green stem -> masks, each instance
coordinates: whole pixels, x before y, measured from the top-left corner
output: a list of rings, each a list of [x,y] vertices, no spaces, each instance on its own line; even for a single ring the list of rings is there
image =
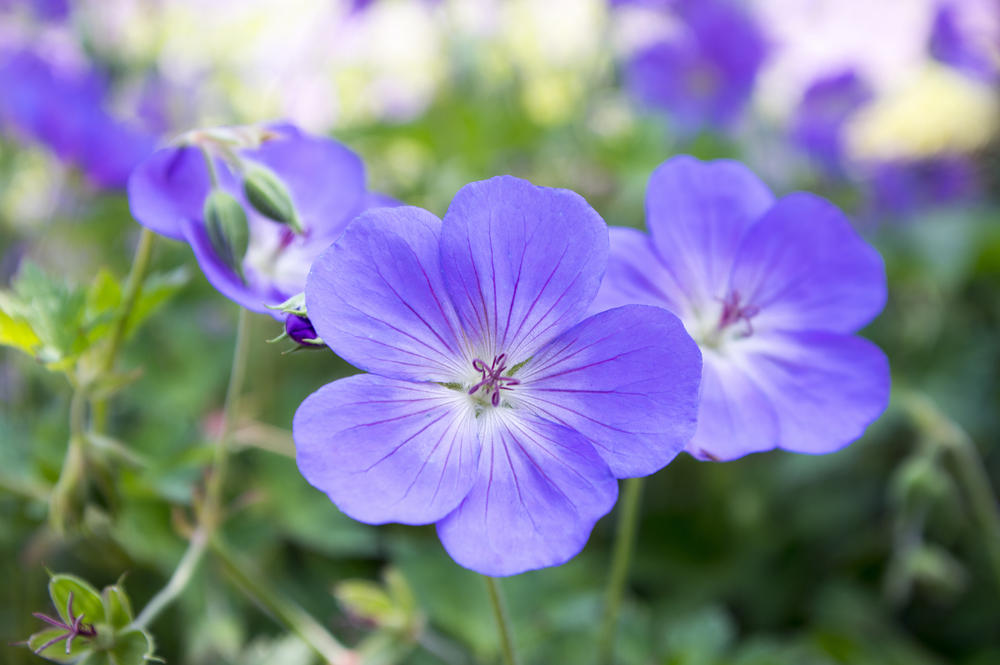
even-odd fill
[[[86,393],[80,386],[76,386],[72,395],[69,412],[69,444],[60,475],[54,487],[49,500],[49,518],[51,526],[60,534],[64,533],[68,522],[68,517],[73,509],[85,474],[86,458],[85,452],[86,440],[86,416],[87,398]]]
[[[518,661],[515,650],[507,610],[501,590],[495,578],[483,575],[485,580],[499,632],[501,648],[505,665],[517,665]]]
[[[134,308],[141,294],[149,268],[155,234],[145,227],[141,234],[126,283],[117,320],[110,336],[107,351],[99,368],[101,374],[106,374],[113,369],[120,346],[126,335]],[[101,399],[93,403],[93,425],[96,431],[104,432],[107,416],[107,400]]]
[[[327,662],[333,665],[347,664],[356,662],[355,653],[341,645],[314,617],[292,600],[281,595],[273,588],[266,584],[267,577],[241,560],[222,543],[220,539],[216,538],[211,541],[212,548],[227,573],[241,590],[254,602],[274,617],[291,632],[296,635]]]
[[[606,590],[605,605],[598,645],[598,663],[613,664],[616,637],[621,606],[628,575],[639,517],[642,490],[644,482],[644,478],[629,478],[624,481],[624,490],[620,505],[620,515],[618,519],[610,576]]]
[[[920,429],[934,442],[938,443],[954,460],[957,479],[964,489],[974,516],[983,532],[985,545],[996,582],[1000,587],[1000,509],[988,475],[978,450],[968,433],[942,411],[927,396],[910,394],[904,397],[904,403]]]
[[[172,602],[185,590],[203,558],[206,548],[221,520],[222,511],[221,500],[227,462],[228,444],[238,415],[237,411],[249,356],[249,319],[247,310],[240,308],[232,367],[224,405],[223,425],[216,441],[214,458],[208,478],[205,499],[198,513],[198,525],[191,537],[188,548],[165,587],[153,597],[134,622],[137,627],[146,627]]]

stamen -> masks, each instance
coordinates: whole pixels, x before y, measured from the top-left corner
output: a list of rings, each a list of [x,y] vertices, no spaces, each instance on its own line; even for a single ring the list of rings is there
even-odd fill
[[[501,376],[506,369],[505,353],[494,357],[489,366],[482,360],[478,358],[474,359],[472,363],[474,369],[480,373],[482,379],[468,391],[468,395],[474,395],[483,387],[490,395],[490,402],[495,407],[500,405],[500,391],[508,389],[512,386],[520,384],[520,380],[516,378]]]
[[[746,328],[742,335],[744,337],[753,335],[753,330],[751,319],[760,312],[760,308],[755,305],[741,305],[740,301],[741,297],[738,291],[733,290],[726,299],[720,299],[722,303],[722,310],[719,321],[717,325],[717,332],[721,332],[728,327],[741,321],[745,322]]]

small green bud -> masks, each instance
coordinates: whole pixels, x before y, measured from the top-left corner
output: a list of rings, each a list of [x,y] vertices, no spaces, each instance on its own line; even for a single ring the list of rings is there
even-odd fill
[[[231,195],[220,189],[213,189],[206,199],[204,206],[204,217],[209,238],[213,247],[221,259],[243,279],[242,260],[247,251],[249,240],[249,232],[246,214],[241,204]]]
[[[271,220],[288,225],[296,233],[302,233],[303,230],[287,187],[273,171],[262,166],[254,165],[247,168],[244,173],[243,188],[247,199],[255,210]]]

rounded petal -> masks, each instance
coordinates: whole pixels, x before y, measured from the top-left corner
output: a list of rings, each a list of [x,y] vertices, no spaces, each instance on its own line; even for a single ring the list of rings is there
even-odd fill
[[[456,317],[443,283],[438,258],[441,221],[426,211],[412,207],[374,208],[355,219],[336,243],[317,258],[308,275],[305,291],[308,313],[319,335],[338,355],[359,368],[393,378],[450,382],[471,372],[471,359],[467,360]]]
[[[632,228],[611,226],[609,230],[610,252],[608,267],[590,311],[594,313],[629,304],[642,304],[664,307],[683,317],[689,309],[689,304],[680,285],[664,264],[656,250],[649,235]]]
[[[293,429],[298,467],[310,484],[325,492],[340,510],[356,520],[373,524],[392,522],[423,524],[438,521],[457,507],[476,481],[479,452],[476,419],[466,395],[435,384],[402,381],[364,374],[335,381],[312,394],[301,404],[294,417]]]
[[[486,575],[505,576],[564,563],[582,550],[596,521],[611,509],[617,497],[617,483],[607,467],[583,436],[564,427],[531,417],[510,417],[493,411],[481,425],[480,436],[483,445],[476,484],[458,508],[438,523],[437,530],[445,549],[458,564]]]
[[[646,202],[647,223],[655,246],[665,266],[683,287],[690,301],[698,303],[724,297],[737,251],[746,232],[773,203],[773,196],[765,184],[745,166],[737,162],[725,160],[702,162],[686,155],[669,159],[652,173],[647,189]]]
[[[156,151],[138,165],[129,178],[127,187],[130,210],[134,218],[142,225],[162,235],[183,241],[183,221],[202,219],[202,206],[210,188],[210,180],[205,161],[199,149],[194,147],[172,147]]]
[[[363,209],[366,199],[364,164],[355,153],[336,141],[307,134],[290,125],[278,124],[270,128],[280,136],[263,142],[259,148],[241,152],[242,157],[265,165],[275,172],[287,186],[305,228],[312,234],[335,239],[352,219]]]
[[[875,344],[856,336],[811,331],[798,333],[777,333],[755,336],[746,341],[745,367],[755,382],[766,394],[774,410],[779,427],[779,447],[795,452],[821,454],[838,450],[861,436],[867,426],[879,417],[888,405],[890,382],[889,366],[885,355]]]
[[[441,263],[446,286],[463,325],[479,353],[488,356],[503,353],[518,362],[552,338],[579,321],[594,298],[607,263],[608,241],[606,224],[581,196],[567,190],[540,187],[508,175],[466,185],[456,194],[443,221],[441,236]]]
[[[748,232],[741,246],[731,279],[731,289],[738,292],[745,302],[759,308],[759,314],[753,320],[754,329],[821,330],[848,333],[856,331],[877,315],[884,306],[887,294],[886,277],[882,258],[876,250],[861,238],[838,208],[820,197],[801,192],[784,197]]]
[[[659,307],[632,305],[609,310],[590,317],[545,345],[516,376],[522,383],[510,393],[541,416],[584,434],[617,478],[649,475],[669,463],[695,433],[702,354],[677,317]]]
[[[686,447],[686,451],[700,460],[729,461],[750,453],[773,449],[780,443],[777,417],[769,399],[759,386],[731,359],[718,356],[715,352],[705,351],[697,431]]]

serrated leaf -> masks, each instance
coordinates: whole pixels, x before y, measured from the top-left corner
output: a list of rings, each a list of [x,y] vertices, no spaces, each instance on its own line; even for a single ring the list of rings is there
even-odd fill
[[[49,585],[49,591],[53,604],[64,622],[72,624],[73,618],[67,614],[69,594],[73,594],[72,610],[75,616],[84,615],[84,623],[93,624],[107,622],[101,597],[97,590],[85,580],[69,574],[54,574],[51,579]]]
[[[109,652],[111,665],[142,665],[153,658],[153,641],[150,635],[144,631],[138,630],[133,630],[117,634],[114,645]]]
[[[0,345],[9,346],[16,348],[30,355],[34,355],[36,349],[41,343],[39,339],[28,322],[20,318],[15,318],[3,310],[3,301],[0,301]]]
[[[69,654],[66,653],[67,641],[62,640],[53,644],[41,651],[38,655],[48,660],[59,663],[69,663],[89,653],[91,645],[89,640],[78,637],[73,640]],[[55,638],[66,635],[67,630],[56,628],[50,628],[34,634],[29,638],[27,645],[33,652],[43,645]]]
[[[130,600],[121,585],[113,585],[104,588],[101,594],[106,618],[115,630],[119,630],[125,627],[131,623],[134,617]]]
[[[80,351],[83,341],[81,334],[84,322],[86,306],[86,297],[83,291],[51,278],[38,265],[25,261],[13,282],[13,291],[19,303],[18,314],[29,323],[44,346],[37,356],[46,363],[55,363]]]

